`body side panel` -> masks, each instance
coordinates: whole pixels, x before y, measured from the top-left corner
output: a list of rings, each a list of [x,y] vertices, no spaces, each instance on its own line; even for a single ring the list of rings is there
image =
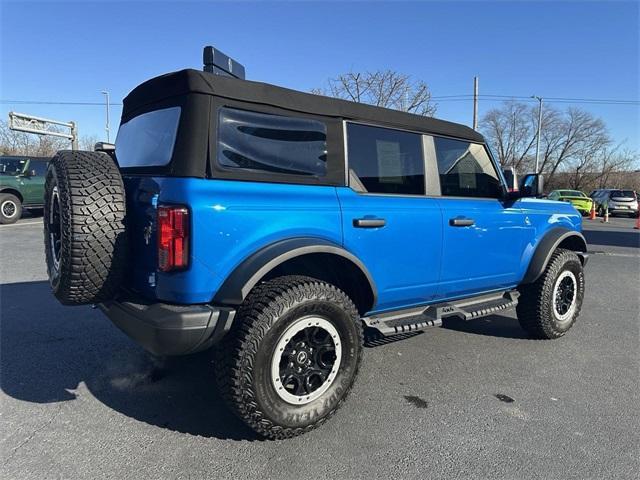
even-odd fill
[[[525,198],[517,201],[515,205],[522,209],[525,219],[524,234],[525,242],[520,258],[520,263],[518,277],[518,283],[522,282],[536,251],[543,239],[551,230],[559,228],[581,233],[582,227],[582,218],[572,205],[566,202],[561,202],[532,198]]]
[[[128,196],[150,197],[157,194],[157,204],[183,204],[189,206],[191,226],[190,267],[185,271],[164,273],[155,271],[156,257],[154,208],[149,206],[152,201],[127,203],[139,217],[137,225],[132,232],[134,245],[139,244],[138,251],[146,258],[144,271],[137,274],[133,285],[136,290],[159,300],[178,303],[209,303],[220,287],[235,268],[257,251],[281,240],[298,237],[309,237],[322,239],[337,245],[342,244],[342,231],[339,205],[334,186],[308,186],[205,179],[167,177],[149,178],[135,177],[128,180]],[[141,245],[145,221],[150,226],[152,238],[147,245]],[[155,190],[151,196],[142,190]]]

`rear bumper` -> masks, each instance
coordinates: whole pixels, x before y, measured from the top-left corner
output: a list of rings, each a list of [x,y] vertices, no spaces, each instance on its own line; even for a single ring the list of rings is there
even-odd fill
[[[104,302],[98,306],[116,326],[147,350],[156,355],[181,355],[198,352],[207,348],[219,341],[229,329],[235,315],[235,310],[230,308],[207,305],[178,305],[147,302],[141,299],[133,298],[124,300]]]
[[[611,214],[611,212],[620,213],[634,213],[634,214],[638,212],[638,208],[628,208],[613,206],[609,206],[608,209]]]

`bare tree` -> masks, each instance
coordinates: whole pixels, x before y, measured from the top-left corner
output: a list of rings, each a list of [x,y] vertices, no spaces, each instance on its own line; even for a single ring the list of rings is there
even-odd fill
[[[93,151],[96,143],[100,141],[100,138],[96,135],[85,135],[80,138],[79,143],[79,147],[82,151],[83,150]]]
[[[535,143],[535,132],[532,124],[531,109],[524,104],[511,101],[505,103],[501,109],[490,110],[482,119],[481,128],[488,140],[494,147],[500,163],[504,166],[512,166],[518,171],[522,170]]]
[[[11,130],[6,121],[0,121],[0,155],[15,155],[36,156],[51,157],[59,150],[71,149],[70,141],[61,137],[46,136]],[[93,135],[91,136],[82,136],[79,141],[81,150],[93,150],[95,144],[98,140],[97,136]],[[56,131],[62,131],[62,128]]]
[[[583,184],[582,176],[587,172],[593,172],[605,151],[612,143],[604,122],[590,113],[577,108],[568,108],[562,112],[548,105],[543,111],[540,156],[540,171],[545,173],[549,183],[557,172],[572,172],[572,182],[576,187]],[[535,160],[535,144],[537,128],[537,108],[522,103],[505,102],[501,108],[490,110],[482,119],[481,128],[490,143],[494,146],[501,164],[505,166],[514,166],[518,171],[523,172],[531,169]]]
[[[432,117],[435,113],[438,106],[431,101],[431,93],[426,83],[412,80],[411,76],[390,70],[382,70],[373,72],[351,72],[339,75],[335,78],[328,80],[326,88],[313,89],[312,93],[399,110]]]
[[[632,171],[640,159],[640,153],[626,149],[622,150],[622,143],[615,146],[610,145],[603,149],[599,157],[596,165],[595,188],[607,188],[614,173],[621,172],[627,172]]]
[[[0,121],[0,154],[7,155],[53,156],[59,150],[70,148],[70,141],[60,137],[46,136],[11,130],[6,121]]]

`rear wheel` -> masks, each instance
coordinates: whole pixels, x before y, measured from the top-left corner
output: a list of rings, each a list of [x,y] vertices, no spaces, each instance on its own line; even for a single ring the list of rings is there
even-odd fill
[[[519,288],[521,295],[517,308],[517,314],[520,325],[534,338],[545,339],[551,339],[563,336],[575,322],[580,312],[583,300],[585,284],[582,264],[575,252],[563,249],[558,249],[553,253],[545,270],[538,280],[531,284],[524,285]]]
[[[15,195],[6,193],[0,193],[0,224],[13,224],[22,216],[22,204],[19,199]]]
[[[346,294],[334,286],[309,277],[285,276],[261,284],[252,291],[239,311],[233,331],[217,350],[217,380],[225,400],[241,419],[257,432],[269,438],[288,438],[307,432],[322,424],[337,411],[350,391],[357,375],[362,353],[362,326],[355,306]]]
[[[54,294],[63,304],[74,305],[97,303],[112,298],[122,285],[126,264],[127,245],[125,227],[125,196],[123,182],[116,164],[107,154],[96,152],[61,151],[50,162],[45,182],[44,233],[45,252],[49,279]]]

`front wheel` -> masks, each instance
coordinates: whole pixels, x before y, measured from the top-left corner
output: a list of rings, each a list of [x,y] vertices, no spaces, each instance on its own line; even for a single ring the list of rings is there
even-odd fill
[[[557,249],[552,255],[545,270],[538,280],[532,284],[522,285],[519,289],[521,294],[517,308],[517,314],[520,325],[534,338],[545,339],[552,339],[561,337],[570,329],[577,319],[583,302],[585,283],[582,263],[575,252],[564,249]]]
[[[14,194],[2,193],[0,196],[0,224],[13,224],[21,217],[22,211],[22,205],[19,199]]]
[[[231,334],[216,351],[216,378],[222,394],[229,405],[242,420],[260,434],[270,438],[288,438],[310,431],[323,423],[337,411],[352,388],[360,365],[363,341],[361,321],[355,306],[346,294],[334,286],[312,278],[299,276],[284,276],[263,283],[252,290],[239,312]]]

